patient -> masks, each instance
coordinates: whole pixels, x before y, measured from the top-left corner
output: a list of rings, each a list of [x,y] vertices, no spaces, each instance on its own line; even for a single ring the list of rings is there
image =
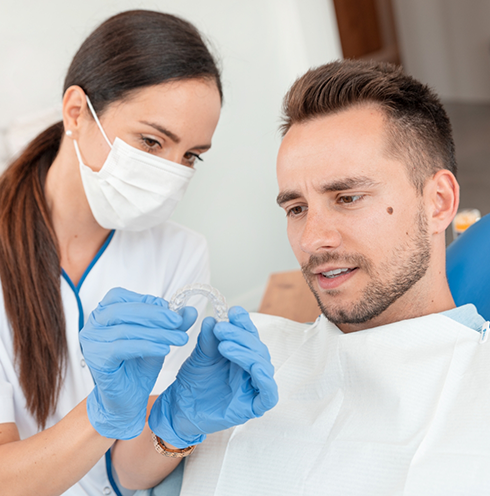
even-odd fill
[[[486,343],[485,322],[472,304],[456,308],[445,277],[445,232],[457,210],[459,197],[451,127],[446,114],[434,92],[392,66],[366,62],[338,61],[310,71],[296,81],[285,98],[283,133],[277,168],[279,191],[277,202],[286,211],[289,241],[323,313],[314,324],[308,325],[263,315],[251,316],[271,354],[280,396],[278,405],[261,417],[231,429],[211,434],[186,461],[181,495],[373,495],[447,495],[490,494],[490,344]]]

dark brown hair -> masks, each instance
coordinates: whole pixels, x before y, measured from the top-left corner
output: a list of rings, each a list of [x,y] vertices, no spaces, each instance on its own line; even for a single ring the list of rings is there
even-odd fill
[[[27,400],[27,408],[33,414],[41,428],[45,426],[47,418],[55,409],[62,383],[67,357],[67,346],[65,322],[60,286],[61,267],[57,241],[44,193],[44,187],[47,173],[58,152],[63,132],[61,121],[49,128],[30,143],[20,157],[12,163],[0,179],[0,274],[6,311],[13,334],[14,351],[20,384]],[[175,16],[152,11],[134,10],[116,15],[103,23],[86,39],[73,59],[65,80],[64,89],[77,84],[88,94],[99,116],[109,104],[124,99],[132,92],[141,88],[170,81],[199,78],[213,81],[222,95],[219,69],[197,29],[189,23]]]
[[[402,68],[387,63],[353,60],[345,60],[330,63],[308,71],[294,83],[283,100],[283,122],[281,129],[284,136],[292,125],[301,123],[330,114],[337,113],[355,106],[371,104],[377,105],[384,114],[389,124],[387,128],[390,152],[392,156],[405,162],[409,171],[409,176],[420,194],[427,179],[440,169],[447,169],[456,175],[457,169],[450,121],[439,99],[429,87],[403,73]]]

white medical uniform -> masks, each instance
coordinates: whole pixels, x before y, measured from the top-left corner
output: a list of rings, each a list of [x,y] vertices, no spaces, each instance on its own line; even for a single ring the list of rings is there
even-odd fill
[[[99,302],[111,288],[120,287],[140,293],[160,296],[168,300],[179,287],[196,282],[209,284],[209,267],[206,241],[203,237],[173,222],[167,222],[159,226],[142,232],[117,231],[113,232],[81,279],[76,288],[64,272],[61,278],[61,292],[65,314],[68,351],[67,368],[56,411],[48,420],[46,427],[50,427],[60,420],[90,393],[94,385],[90,371],[83,358],[79,343],[79,331]],[[0,308],[0,423],[16,422],[22,440],[35,434],[39,431],[35,420],[26,410],[26,401],[15,373],[12,337],[3,304]],[[65,496],[90,496],[115,494],[108,477],[103,457],[82,480],[66,492]],[[167,357],[153,392],[157,394],[163,391],[174,379],[181,364],[194,348],[199,328],[197,323],[189,332],[190,336],[189,342],[185,347],[173,349]],[[190,302],[202,314],[208,301],[201,297]]]
[[[270,350],[279,389],[279,404],[262,417],[232,429],[210,435],[186,461],[181,496],[310,496],[316,494],[338,496],[481,496],[490,494],[490,340],[482,342],[480,333],[444,315],[435,314],[345,335],[322,316],[312,325],[299,324],[276,317],[254,314],[253,319]]]

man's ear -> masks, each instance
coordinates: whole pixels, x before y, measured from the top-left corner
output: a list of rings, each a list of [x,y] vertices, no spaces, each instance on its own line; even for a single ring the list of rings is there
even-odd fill
[[[64,128],[67,131],[71,131],[70,138],[77,139],[79,131],[87,111],[87,106],[85,94],[81,87],[75,85],[69,87],[65,92],[63,99],[63,108],[62,108]]]
[[[424,193],[428,207],[428,219],[432,234],[436,234],[444,232],[451,222],[456,214],[459,206],[459,185],[453,173],[446,169],[441,169],[427,182]]]

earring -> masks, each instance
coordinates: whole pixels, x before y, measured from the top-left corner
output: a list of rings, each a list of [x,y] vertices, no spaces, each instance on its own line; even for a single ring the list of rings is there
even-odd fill
[[[71,135],[72,137],[73,132],[72,134],[72,130],[67,130],[66,129],[65,134],[70,137]]]

